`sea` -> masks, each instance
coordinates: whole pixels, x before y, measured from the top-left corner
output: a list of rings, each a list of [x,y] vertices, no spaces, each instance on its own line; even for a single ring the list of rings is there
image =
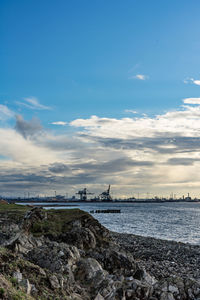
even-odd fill
[[[70,207],[63,206],[61,205],[55,208],[69,208],[78,208],[88,212],[95,211],[95,210],[116,209],[121,210],[121,213],[91,213],[100,223],[110,230],[122,233],[128,233],[143,236],[148,236],[166,240],[171,240],[193,244],[200,245],[200,202],[192,203],[187,202],[171,203],[166,202],[164,203],[89,203],[68,203]]]

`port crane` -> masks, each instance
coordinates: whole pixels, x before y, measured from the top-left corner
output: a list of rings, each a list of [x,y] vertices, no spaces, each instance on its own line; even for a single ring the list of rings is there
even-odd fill
[[[80,197],[80,200],[83,201],[87,201],[87,195],[90,195],[95,194],[90,192],[86,189],[88,188],[84,188],[84,189],[77,192],[76,195],[77,193]]]
[[[101,193],[99,196],[100,201],[112,201],[112,198],[110,194],[110,185],[109,185],[107,190]]]

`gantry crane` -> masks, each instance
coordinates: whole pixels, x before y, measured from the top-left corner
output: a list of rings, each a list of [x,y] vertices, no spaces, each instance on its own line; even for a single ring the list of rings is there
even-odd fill
[[[110,185],[109,185],[107,190],[101,193],[99,196],[100,201],[112,201],[112,198],[110,194]]]
[[[83,201],[87,201],[87,195],[91,195],[95,193],[91,193],[86,189],[88,188],[84,188],[84,189],[77,192],[76,194],[80,195],[80,200]]]

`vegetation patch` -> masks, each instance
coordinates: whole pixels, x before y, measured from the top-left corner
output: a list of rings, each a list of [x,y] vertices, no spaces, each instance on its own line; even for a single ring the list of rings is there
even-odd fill
[[[69,223],[73,222],[72,221],[81,219],[84,216],[90,216],[88,213],[83,211],[79,209],[62,209],[57,210],[54,209],[50,210],[46,210],[45,213],[46,217],[44,218],[45,219],[37,220],[37,222],[33,222],[30,228],[31,233],[35,236],[42,236],[40,235],[48,236],[52,235],[53,236],[63,233],[65,233]]]
[[[0,217],[1,219],[5,219],[5,218],[18,223],[23,217],[25,213],[29,210],[30,210],[30,207],[25,205],[9,204],[2,204],[1,202],[0,207]]]

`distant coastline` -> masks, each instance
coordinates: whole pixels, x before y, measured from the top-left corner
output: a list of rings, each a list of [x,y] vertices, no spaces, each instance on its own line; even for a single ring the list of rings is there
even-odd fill
[[[80,204],[87,203],[133,203],[179,203],[186,202],[193,203],[200,202],[200,199],[154,199],[137,199],[133,200],[125,199],[126,200],[118,199],[114,199],[110,201],[99,201],[91,199],[89,199],[86,201],[66,199],[65,201],[46,200],[41,198],[39,200],[38,198],[34,200],[32,199],[8,199],[6,200],[10,203],[29,203],[34,205],[38,202],[46,204],[45,203],[56,205],[58,205],[63,204],[67,206],[68,204],[70,207],[69,203],[77,203],[75,204],[82,203]]]

